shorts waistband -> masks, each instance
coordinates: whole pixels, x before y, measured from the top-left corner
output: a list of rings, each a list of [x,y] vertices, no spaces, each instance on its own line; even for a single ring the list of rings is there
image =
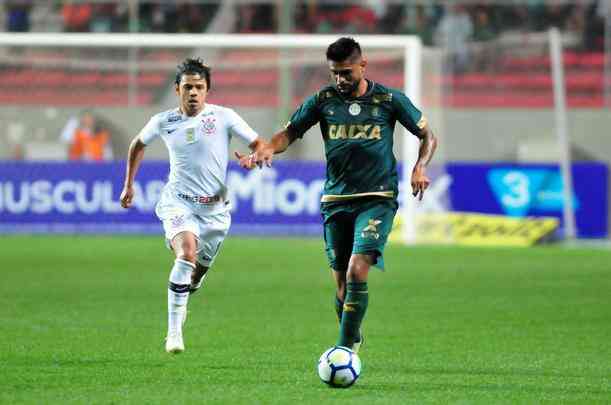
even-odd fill
[[[223,197],[219,195],[211,196],[192,196],[181,193],[176,194],[178,197],[197,204],[210,204],[222,201]]]

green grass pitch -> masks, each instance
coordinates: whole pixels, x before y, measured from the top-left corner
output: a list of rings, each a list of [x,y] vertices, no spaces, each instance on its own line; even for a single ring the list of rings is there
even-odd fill
[[[370,274],[370,304],[364,325],[367,341],[361,353],[363,372],[357,384],[348,390],[329,389],[318,380],[315,369],[318,356],[336,341],[337,329],[333,307],[333,286],[320,240],[228,238],[203,291],[192,297],[185,332],[186,353],[178,356],[167,355],[162,348],[166,325],[166,283],[172,260],[160,237],[54,237],[1,237],[0,328],[0,403],[14,404],[121,403],[318,404],[341,403],[392,404],[468,404],[611,403],[611,251],[557,248],[511,249],[389,246],[386,257],[387,271]]]

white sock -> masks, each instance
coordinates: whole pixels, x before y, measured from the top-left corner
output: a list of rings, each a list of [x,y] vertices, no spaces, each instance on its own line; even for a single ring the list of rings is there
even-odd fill
[[[189,290],[191,278],[191,274],[195,267],[195,265],[187,261],[180,259],[176,259],[169,277],[168,294],[168,334],[177,333],[182,334],[182,322],[186,311],[189,295]]]

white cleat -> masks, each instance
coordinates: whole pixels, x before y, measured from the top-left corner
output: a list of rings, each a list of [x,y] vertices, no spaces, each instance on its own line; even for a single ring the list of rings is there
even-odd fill
[[[182,334],[177,332],[167,334],[169,335],[166,338],[165,348],[166,352],[173,354],[180,354],[185,350],[184,345]]]

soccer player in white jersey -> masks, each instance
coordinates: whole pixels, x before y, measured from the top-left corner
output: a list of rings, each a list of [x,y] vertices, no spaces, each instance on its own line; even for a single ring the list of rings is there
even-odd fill
[[[189,295],[201,287],[206,274],[216,257],[230,225],[230,216],[225,185],[230,141],[233,135],[246,142],[252,151],[258,151],[265,143],[233,109],[205,103],[210,86],[210,69],[199,59],[187,59],[177,68],[175,88],[180,107],[154,115],[130,144],[125,177],[125,184],[120,197],[122,207],[129,208],[134,197],[133,183],[147,145],[159,137],[163,140],[169,152],[170,168],[169,178],[155,212],[163,224],[167,244],[174,252],[176,259],[169,275],[168,296],[168,331],[165,348],[168,353],[179,353],[184,351],[182,327],[185,320]]]

